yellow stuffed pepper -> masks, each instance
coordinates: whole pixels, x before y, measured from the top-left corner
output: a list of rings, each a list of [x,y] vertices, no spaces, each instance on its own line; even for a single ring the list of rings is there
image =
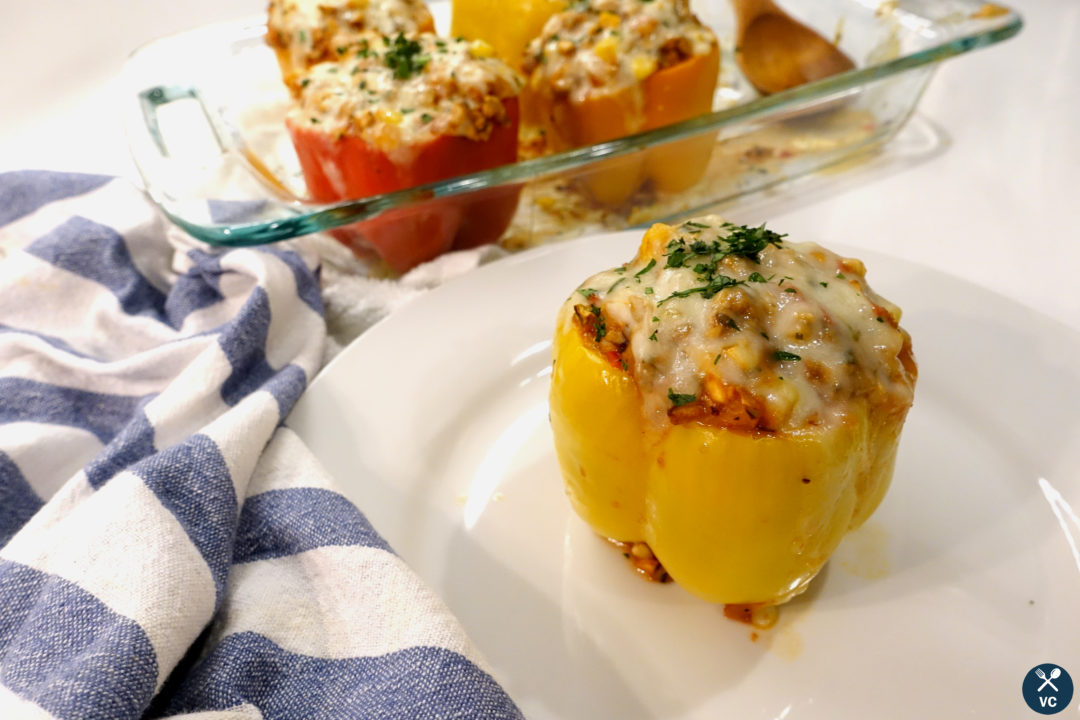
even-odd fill
[[[848,531],[857,527],[877,508],[890,482],[901,428],[912,401],[917,371],[908,334],[898,326],[899,310],[867,287],[862,264],[814,245],[789,243],[768,229],[733,226],[713,215],[674,227],[656,224],[646,234],[632,262],[589,278],[564,304],[558,318],[550,407],[557,454],[569,497],[576,512],[601,535],[623,542],[645,543],[674,580],[705,600],[728,604],[781,604],[804,590]]]
[[[719,48],[715,35],[694,16],[685,0],[587,0],[549,18],[540,36],[529,45],[523,68],[529,78],[522,95],[523,124],[543,137],[545,151],[556,152],[607,141],[686,120],[710,112],[719,70]],[[706,170],[714,140],[712,132],[625,157],[613,159],[583,180],[588,191],[600,204],[620,205],[648,180],[661,192],[681,192],[699,181]]]

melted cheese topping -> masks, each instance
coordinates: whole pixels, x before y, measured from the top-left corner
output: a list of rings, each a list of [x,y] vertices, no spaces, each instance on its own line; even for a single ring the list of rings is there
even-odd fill
[[[423,0],[291,0],[271,0],[268,13],[267,42],[278,51],[280,61],[287,77],[316,63],[335,59],[344,52],[338,48],[345,48],[355,41],[365,32],[387,35],[406,34],[434,30],[433,19]]]
[[[869,405],[886,411],[906,411],[912,401],[916,371],[908,334],[898,326],[900,310],[870,290],[861,261],[843,258],[815,244],[786,242],[765,229],[736,228],[714,215],[672,228],[658,224],[647,232],[638,256],[630,264],[591,276],[568,301],[583,331],[609,359],[633,375],[642,393],[646,415],[657,424],[699,421],[739,430],[793,433],[809,426],[833,426]]]
[[[524,66],[525,72],[532,74],[532,82],[551,87],[555,92],[568,94],[573,101],[580,102],[590,96],[612,93],[640,82],[656,71],[678,63],[690,57],[708,54],[717,44],[716,36],[690,11],[687,0],[584,0],[570,9],[552,16],[545,25],[542,34],[528,45]]]
[[[475,140],[487,139],[495,125],[508,122],[503,100],[516,96],[522,83],[518,75],[500,60],[491,56],[490,47],[480,41],[445,40],[427,32],[409,38],[368,36],[351,44],[339,62],[317,64],[301,77],[299,100],[290,112],[290,120],[297,125],[309,124],[333,135],[355,135],[388,152],[403,146],[414,146],[443,135],[466,137]]]

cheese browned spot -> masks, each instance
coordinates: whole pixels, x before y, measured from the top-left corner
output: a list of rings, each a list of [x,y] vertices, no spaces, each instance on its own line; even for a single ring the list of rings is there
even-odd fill
[[[875,293],[866,282],[864,264],[809,243],[790,243],[768,229],[732,226],[714,215],[675,226],[655,225],[648,232],[638,255],[630,264],[591,276],[572,302],[583,331],[615,363],[631,373],[642,393],[645,415],[659,427],[695,421],[746,432],[794,432],[809,426],[835,427],[869,404],[884,411],[904,412],[912,402],[916,371],[908,334],[899,325],[900,309]],[[602,324],[605,337],[596,337]]]

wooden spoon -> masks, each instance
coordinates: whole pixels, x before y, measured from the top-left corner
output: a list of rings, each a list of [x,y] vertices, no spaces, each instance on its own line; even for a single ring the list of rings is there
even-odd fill
[[[731,0],[736,16],[736,60],[745,77],[760,92],[767,95],[855,68],[854,62],[834,45],[809,28],[790,17],[771,0]]]

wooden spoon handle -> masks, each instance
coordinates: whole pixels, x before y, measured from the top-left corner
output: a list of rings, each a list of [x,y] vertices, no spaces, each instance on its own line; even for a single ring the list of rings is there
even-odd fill
[[[736,38],[741,37],[747,27],[758,17],[765,14],[785,14],[772,0],[730,0],[736,17]]]

